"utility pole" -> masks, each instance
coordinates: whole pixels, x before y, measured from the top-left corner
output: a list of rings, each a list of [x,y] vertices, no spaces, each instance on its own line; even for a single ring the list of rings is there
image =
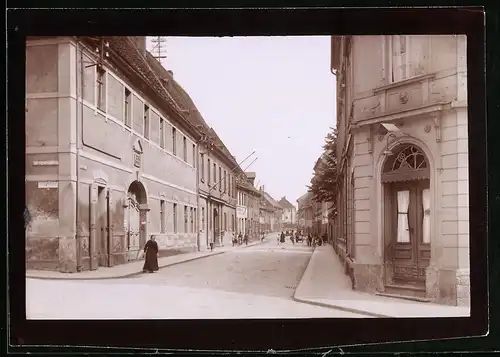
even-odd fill
[[[161,36],[156,36],[158,37],[154,37],[151,41],[154,45],[152,49],[152,53],[155,58],[161,63],[161,60],[167,57],[166,54],[166,47],[165,49],[166,38]]]

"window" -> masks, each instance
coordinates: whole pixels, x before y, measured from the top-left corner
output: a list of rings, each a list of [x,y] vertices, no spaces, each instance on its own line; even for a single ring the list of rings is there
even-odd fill
[[[205,230],[205,209],[206,208],[202,207],[201,215],[202,225],[201,229],[204,230]]]
[[[143,134],[146,139],[149,139],[150,134],[149,117],[149,106],[145,105],[144,104],[144,108],[143,127]]]
[[[159,127],[160,134],[159,132],[160,138],[160,146],[161,148],[165,148],[165,143],[164,130],[165,122],[161,117],[160,120],[160,129]]]
[[[224,230],[227,231],[227,215],[228,214],[224,213]]]
[[[231,176],[229,173],[227,180],[228,187],[228,191],[227,192],[230,197],[231,195]]]
[[[173,205],[173,219],[174,233],[176,233],[178,232],[177,219],[177,205],[175,202]]]
[[[233,188],[232,197],[235,198],[236,198],[236,181],[234,177],[233,178]]]
[[[200,167],[201,181],[204,182],[205,174],[204,156],[204,154],[202,153],[200,153]]]
[[[224,188],[223,192],[226,193],[227,191],[227,186],[226,179],[227,173],[225,169],[224,171],[224,179],[223,177],[224,183]]]
[[[214,163],[213,166],[213,181],[215,186],[217,183],[217,174],[216,176],[217,172],[216,163]]]
[[[207,176],[209,186],[211,182],[210,167],[211,161],[209,157],[207,160],[208,166],[207,164],[208,169],[207,174],[208,174]]]
[[[223,179],[222,176],[222,169],[219,165],[219,180],[221,181]],[[222,182],[220,182],[219,187],[219,191],[222,192]]]
[[[194,215],[194,211],[193,207],[190,207],[190,230],[191,228],[190,232],[193,233],[194,231],[194,218],[193,213]]]
[[[391,51],[391,55],[390,59],[391,63],[391,82],[396,82],[401,81],[408,78],[409,66],[410,57],[407,54],[407,42],[409,36],[401,35],[395,35],[390,37],[391,39],[390,45]]]
[[[188,207],[186,206],[184,206],[184,233],[187,233],[188,231]]]
[[[192,146],[192,157],[193,167],[196,167],[196,147],[194,143]]]
[[[165,233],[165,202],[166,201],[162,200],[160,202],[160,231],[161,233]]]
[[[97,93],[96,104],[97,108],[101,110],[101,111],[105,111],[106,107],[106,93],[105,84],[106,72],[104,69],[97,67],[96,83],[97,89]]]
[[[176,130],[173,126],[172,128],[172,152],[175,156],[176,154]]]
[[[187,161],[187,140],[185,136],[183,138],[183,159],[186,163]]]
[[[232,222],[231,220],[232,228],[231,226],[233,232],[235,229],[235,217],[233,213],[232,215]]]
[[[126,126],[131,127],[132,118],[132,114],[131,103],[132,103],[131,96],[131,92],[126,87],[125,90],[125,100],[124,111],[125,109],[124,116],[124,121]]]

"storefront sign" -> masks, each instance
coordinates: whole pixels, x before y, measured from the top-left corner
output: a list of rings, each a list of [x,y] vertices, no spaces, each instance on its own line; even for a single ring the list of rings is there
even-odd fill
[[[237,218],[247,218],[247,208],[244,206],[237,206],[236,209],[236,214]]]

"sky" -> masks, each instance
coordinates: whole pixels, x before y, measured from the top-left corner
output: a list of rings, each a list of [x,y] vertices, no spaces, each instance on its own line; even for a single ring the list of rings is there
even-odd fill
[[[188,93],[206,122],[213,128],[239,163],[255,150],[254,155],[240,165],[246,171],[256,172],[256,184],[263,185],[268,193],[277,200],[284,196],[295,206],[297,198],[306,193],[311,178],[313,166],[321,154],[325,136],[335,124],[336,77],[330,72],[330,36],[288,36],[284,37],[166,37],[162,47],[167,57],[161,60],[164,67],[173,71],[175,79]],[[148,50],[154,45],[149,37]],[[255,158],[259,158],[251,166],[247,167]]]

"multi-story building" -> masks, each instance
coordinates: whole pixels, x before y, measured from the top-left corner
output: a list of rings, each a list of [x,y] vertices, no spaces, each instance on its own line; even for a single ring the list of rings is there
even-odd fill
[[[469,271],[468,164],[466,35],[425,35],[417,36],[395,35],[391,36],[336,36],[332,38],[332,69],[336,72],[337,88],[338,167],[339,171],[337,250],[349,266],[356,290],[423,297],[435,302],[454,305],[468,305],[470,301]]]
[[[331,217],[330,213],[333,205],[329,202],[323,201],[319,202],[313,199],[312,201],[313,221],[313,232],[319,236],[327,235],[329,240],[333,239],[332,238],[332,231],[330,226],[331,222]],[[324,170],[323,169],[326,161],[325,152],[317,160],[313,169],[314,175],[310,182],[314,182],[317,178],[317,176],[321,174]]]
[[[251,241],[259,238],[259,212],[261,197],[261,192],[253,186],[253,181],[255,178],[255,173],[246,173],[240,172],[236,179],[237,195],[237,205],[236,209],[237,225],[237,232],[243,235],[248,234]]]
[[[32,220],[27,232],[26,245],[27,267],[72,272],[119,264],[136,259],[149,236],[155,235],[162,255],[170,250],[189,251],[197,249],[197,206],[196,151],[200,133],[186,118],[169,91],[148,64],[144,38],[116,37],[33,37],[27,39],[26,61],[26,190],[27,204]]]
[[[306,234],[312,233],[313,221],[312,193],[308,192],[297,199],[298,209],[297,213],[298,221],[298,229],[302,230]]]
[[[280,201],[278,201],[283,210],[282,220],[284,229],[296,229],[296,207],[285,198],[287,197],[282,197]]]
[[[266,192],[264,186],[260,186],[259,190],[260,190],[262,199],[260,205],[260,214],[261,230],[269,232],[277,232],[283,230],[282,218],[282,214],[283,210],[277,201],[273,199],[271,195]]]
[[[250,201],[248,207],[248,215],[250,218],[250,223],[252,234],[251,238],[255,240],[255,237],[260,238],[261,234],[260,225],[260,207],[262,200],[261,191],[257,189],[255,184],[256,174],[255,172],[245,172],[248,182],[251,184],[253,193],[250,197]]]
[[[198,180],[197,184],[199,213],[198,222],[199,227],[198,236],[200,250],[208,249],[211,238],[216,245],[223,245],[231,242],[231,234],[236,231],[236,174],[240,168],[234,157],[229,151],[217,134],[205,121],[187,92],[173,78],[173,73],[165,69],[153,56],[149,54],[148,59],[151,67],[155,69],[158,75],[166,84],[167,88],[171,88],[175,99],[189,122],[201,132],[201,137],[197,150],[197,171]]]

